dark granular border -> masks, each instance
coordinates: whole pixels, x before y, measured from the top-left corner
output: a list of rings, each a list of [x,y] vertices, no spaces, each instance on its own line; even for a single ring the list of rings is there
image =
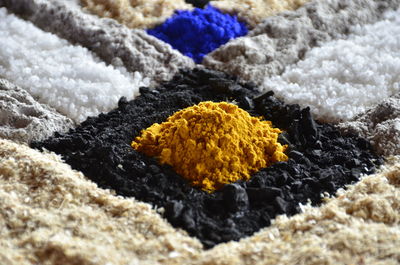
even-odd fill
[[[248,236],[268,225],[279,214],[293,215],[300,211],[299,203],[303,204],[310,200],[314,206],[321,203],[321,194],[325,192],[332,194],[339,188],[358,180],[361,173],[371,174],[376,166],[382,164],[383,160],[372,153],[371,145],[365,140],[353,135],[343,136],[330,124],[320,124],[314,121],[308,108],[302,109],[297,105],[286,105],[274,97],[272,91],[259,96],[253,84],[241,84],[234,78],[222,73],[203,69],[181,70],[173,80],[153,90],[141,87],[141,96],[129,102],[122,98],[117,109],[105,114],[89,118],[79,126],[65,134],[56,134],[45,141],[32,143],[33,148],[45,148],[60,154],[74,169],[79,170],[101,187],[115,190],[117,194],[138,199],[165,209],[164,216],[173,226],[183,228],[192,236],[197,237],[207,249],[219,243]],[[287,162],[279,162],[254,174],[248,182],[239,182],[227,185],[221,190],[211,194],[192,187],[168,166],[160,166],[155,159],[147,157],[131,148],[130,143],[144,129],[155,123],[163,122],[176,111],[209,100],[217,102],[223,101],[234,102],[254,116],[263,116],[285,131],[279,138],[280,142],[289,145]]]

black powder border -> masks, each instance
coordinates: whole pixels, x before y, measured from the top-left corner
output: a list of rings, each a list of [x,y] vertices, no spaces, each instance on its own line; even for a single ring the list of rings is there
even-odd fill
[[[286,105],[274,97],[272,91],[259,95],[252,83],[242,84],[235,78],[219,72],[199,68],[192,70],[183,70],[170,81],[153,90],[148,88],[141,88],[141,96],[129,102],[122,98],[117,109],[105,114],[89,118],[75,129],[65,134],[58,133],[45,141],[31,143],[34,148],[45,148],[61,155],[66,162],[103,188],[114,189],[118,195],[129,197],[166,209],[163,215],[174,227],[184,228],[191,236],[197,237],[207,249],[217,244],[249,236],[270,224],[271,220],[278,215],[284,213],[290,216],[300,212],[299,202],[303,204],[309,201],[314,205],[320,205],[322,193],[334,194],[336,190],[358,180],[360,175],[374,172],[375,167],[383,163],[383,159],[373,154],[370,144],[362,138],[352,135],[342,137],[337,129],[328,124],[321,124],[314,121],[308,108],[302,109],[297,105]],[[287,153],[289,157],[288,162],[279,162],[254,174],[250,180],[227,185],[221,190],[211,194],[192,187],[167,165],[160,166],[155,158],[150,158],[134,150],[130,144],[141,131],[154,123],[162,122],[176,111],[197,104],[202,101],[223,101],[234,102],[253,116],[261,116],[272,121],[274,126],[286,131],[278,137],[280,142],[289,145]]]

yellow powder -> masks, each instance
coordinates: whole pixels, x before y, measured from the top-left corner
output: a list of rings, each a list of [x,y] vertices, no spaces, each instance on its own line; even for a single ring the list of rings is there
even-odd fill
[[[175,10],[189,9],[193,6],[186,4],[184,0],[81,0],[82,5],[90,12],[102,17],[114,18],[119,22],[131,28],[152,28],[152,27],[162,23],[173,14]]]
[[[235,182],[239,180],[248,180],[253,173],[278,161],[285,161],[289,158],[284,154],[286,146],[282,146],[277,140],[281,129],[273,128],[271,121],[262,121],[261,118],[251,117],[249,113],[232,104],[224,102],[219,103],[209,102],[203,102],[197,105],[178,111],[161,124],[156,123],[151,126],[132,142],[132,147],[136,150],[152,157],[158,157],[161,164],[170,164],[176,172],[188,180],[195,186],[210,192],[217,190],[225,184]]]

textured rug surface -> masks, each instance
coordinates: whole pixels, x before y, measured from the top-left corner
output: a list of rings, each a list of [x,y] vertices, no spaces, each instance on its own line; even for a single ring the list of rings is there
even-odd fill
[[[155,1],[69,0],[0,0],[0,264],[130,264],[400,264],[400,0],[291,0]],[[214,193],[195,190],[167,166],[159,166],[156,158],[144,158],[129,146],[135,135],[155,122],[161,123],[174,112],[206,100],[227,102],[238,105],[254,116],[260,116],[285,129],[278,141],[287,145],[288,162],[280,162],[270,170],[280,169],[283,175],[263,178],[267,173],[256,174],[247,182],[238,182]],[[245,214],[250,206],[260,211],[260,230],[233,234],[252,222]],[[186,207],[185,203],[196,203],[198,196],[203,196],[197,212]],[[301,197],[303,191],[324,191],[312,197]],[[217,227],[207,226],[214,210]],[[55,153],[36,147],[42,142]],[[316,163],[327,157],[329,167]],[[328,139],[322,130],[327,130],[333,139]],[[150,32],[156,26],[159,30],[156,35]],[[169,203],[158,203],[159,197]],[[232,234],[221,236],[221,230]],[[125,158],[136,159],[128,164]],[[218,214],[218,206],[225,209]],[[294,206],[289,201],[301,202]]]

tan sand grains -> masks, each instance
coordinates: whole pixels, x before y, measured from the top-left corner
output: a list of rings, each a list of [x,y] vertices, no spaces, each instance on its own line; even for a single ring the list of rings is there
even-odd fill
[[[82,5],[89,11],[102,17],[114,18],[121,23],[131,28],[151,28],[162,23],[173,14],[175,10],[191,9],[192,5],[186,4],[184,0],[81,0]]]
[[[42,154],[25,146],[19,145],[6,140],[0,140],[0,264],[124,264],[136,261],[143,265],[147,262],[151,264],[164,263],[168,259],[168,264],[181,264],[183,258],[189,258],[200,249],[200,243],[181,232],[174,229],[164,221],[146,204],[114,196],[84,178],[82,174],[72,170],[54,154]]]

